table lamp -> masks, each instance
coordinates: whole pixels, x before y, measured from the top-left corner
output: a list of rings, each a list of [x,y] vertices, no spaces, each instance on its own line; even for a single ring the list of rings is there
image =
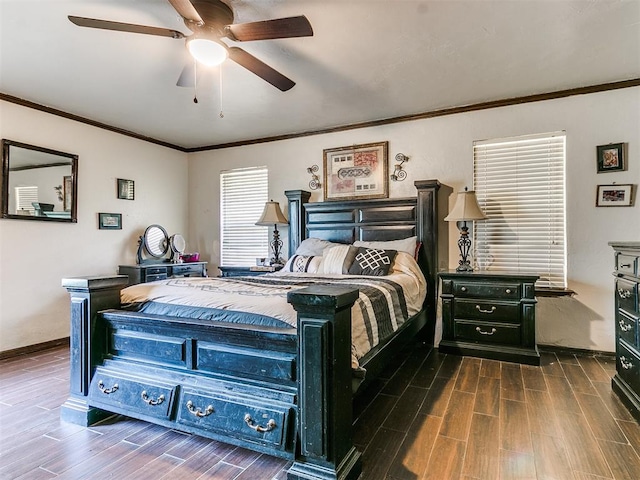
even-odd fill
[[[281,210],[278,202],[271,200],[266,203],[261,217],[255,225],[260,226],[274,226],[273,239],[270,244],[273,251],[273,256],[270,261],[271,265],[280,265],[284,263],[280,257],[281,250],[283,243],[279,236],[277,225],[286,225],[289,223]]]
[[[456,269],[457,272],[473,271],[468,258],[471,247],[471,240],[468,235],[469,231],[466,221],[481,220],[488,218],[482,211],[479,206],[474,191],[469,191],[465,186],[465,190],[458,192],[455,204],[448,216],[443,220],[448,221],[462,222],[462,225],[457,224],[460,231],[460,238],[458,242],[461,260],[459,261],[459,265]]]

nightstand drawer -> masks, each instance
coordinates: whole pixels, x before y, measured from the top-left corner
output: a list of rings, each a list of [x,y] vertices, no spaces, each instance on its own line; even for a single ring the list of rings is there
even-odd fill
[[[521,298],[520,285],[516,283],[485,283],[477,282],[473,283],[459,282],[455,282],[453,288],[453,294],[459,298],[485,298],[511,300],[518,300]]]
[[[487,300],[463,299],[455,299],[454,304],[454,318],[459,319],[469,319],[487,321],[493,321],[520,322],[520,303],[514,303]]]
[[[156,267],[149,267],[145,269],[146,275],[148,279],[149,276],[156,275],[165,275],[165,279],[168,272],[168,268],[165,266],[160,266]]]
[[[632,346],[637,347],[637,328],[638,320],[635,318],[628,315],[621,311],[618,311],[616,318],[616,329],[618,336]]]
[[[634,314],[638,314],[638,284],[621,278],[616,279],[616,292],[619,308],[624,310],[629,313]]]
[[[464,340],[483,343],[496,343],[517,346],[521,344],[521,325],[486,322],[479,322],[459,320],[455,320],[454,329],[455,340]]]

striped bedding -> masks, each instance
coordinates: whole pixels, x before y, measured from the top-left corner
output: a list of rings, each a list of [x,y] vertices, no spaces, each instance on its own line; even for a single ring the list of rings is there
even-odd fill
[[[296,328],[296,312],[286,300],[287,293],[293,290],[319,284],[337,284],[359,288],[359,297],[352,310],[352,363],[355,369],[359,360],[373,347],[395,332],[408,318],[420,310],[424,296],[424,284],[399,271],[384,277],[369,277],[346,275],[314,275],[290,273],[269,274],[257,277],[205,278],[177,278],[131,286],[122,291],[121,298],[124,307],[147,313],[275,327]]]

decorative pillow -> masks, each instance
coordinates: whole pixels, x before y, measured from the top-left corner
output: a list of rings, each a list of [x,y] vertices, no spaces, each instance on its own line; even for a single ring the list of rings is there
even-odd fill
[[[342,244],[336,243],[321,239],[317,238],[307,238],[300,243],[295,252],[296,255],[313,256],[322,256],[324,249],[333,246],[343,245]]]
[[[352,264],[357,253],[357,248],[350,245],[339,245],[331,247],[325,249],[323,253],[322,271],[318,273],[333,274],[347,274]]]
[[[359,247],[365,247],[377,249],[403,251],[415,257],[417,245],[417,236],[414,236],[404,239],[389,241],[357,241],[353,243],[354,246]]]
[[[388,275],[392,263],[397,254],[397,250],[388,250],[362,247],[358,247],[355,259],[349,269],[349,274],[371,276],[384,276]]]
[[[285,271],[303,273],[316,273],[319,265],[323,257],[315,256],[311,256],[295,255],[289,259],[283,269]]]

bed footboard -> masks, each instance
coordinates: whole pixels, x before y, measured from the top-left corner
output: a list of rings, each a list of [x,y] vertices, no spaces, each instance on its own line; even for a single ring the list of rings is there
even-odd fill
[[[289,293],[288,300],[298,312],[298,330],[225,324],[201,320],[149,315],[120,310],[120,290],[127,285],[127,276],[66,278],[61,282],[71,295],[70,396],[61,409],[62,420],[87,426],[113,414],[121,414],[289,459],[295,461],[288,474],[290,480],[356,479],[361,470],[360,453],[354,448],[352,440],[351,381],[351,307],[359,295],[355,288],[315,286]]]

